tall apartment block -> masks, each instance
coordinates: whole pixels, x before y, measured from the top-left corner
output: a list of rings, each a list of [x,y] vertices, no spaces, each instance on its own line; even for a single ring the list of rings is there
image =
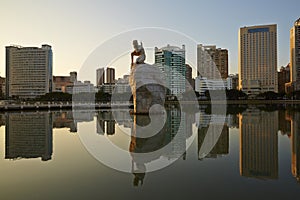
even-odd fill
[[[109,66],[106,70],[106,83],[113,84],[115,83],[115,69],[113,68],[109,68]]]
[[[197,76],[200,76],[205,77],[208,79],[226,79],[228,76],[228,50],[226,49],[218,48],[214,45],[209,46],[205,46],[201,44],[200,44],[198,45],[197,46]]]
[[[103,85],[105,83],[110,84],[114,84],[115,82],[115,69],[113,68],[107,67],[106,69],[102,67],[103,68],[98,68],[96,71],[96,84],[98,87]]]
[[[104,68],[100,68],[96,70],[96,85],[97,87],[102,85],[102,83],[103,85],[105,81],[104,78],[105,80],[105,76],[104,74],[105,72]]]
[[[291,91],[295,91],[300,90],[300,17],[299,19],[295,21],[293,26],[290,31],[290,77],[291,83],[286,85],[288,86],[286,87],[292,86],[292,88],[286,90]]]
[[[160,48],[155,47],[155,63],[162,71],[166,76],[166,82],[169,90],[168,94],[179,95],[185,92],[186,90],[186,82],[185,84],[186,78],[185,80],[186,75],[185,54],[185,47],[183,44],[181,48],[174,46],[166,45],[168,46]]]
[[[35,47],[8,46],[6,48],[6,94],[7,98],[13,97],[26,98],[34,98],[36,97],[52,91],[52,79],[53,57],[52,50],[50,45],[44,44],[41,48]]]
[[[257,94],[269,91],[278,92],[277,65],[277,27],[276,23],[271,25],[265,25],[245,27],[240,28],[239,33],[238,59],[239,83],[239,88],[248,94]]]

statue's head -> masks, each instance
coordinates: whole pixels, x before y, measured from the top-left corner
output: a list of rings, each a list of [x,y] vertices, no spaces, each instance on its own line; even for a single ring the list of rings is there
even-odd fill
[[[136,49],[138,46],[138,41],[137,40],[133,40],[133,47]]]

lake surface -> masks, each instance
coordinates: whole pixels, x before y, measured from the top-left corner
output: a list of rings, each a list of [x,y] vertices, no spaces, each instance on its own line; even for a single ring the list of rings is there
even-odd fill
[[[137,137],[142,126],[146,126],[154,122],[154,118],[150,120],[147,116],[130,116],[128,110],[68,111],[10,112],[0,113],[0,169],[1,173],[0,184],[0,199],[183,199],[190,199],[194,198],[203,199],[287,199],[298,198],[300,194],[300,112],[292,109],[264,109],[253,107],[242,109],[228,109],[226,114],[211,113],[208,108],[204,107],[195,113],[189,111],[183,112],[174,107],[166,110],[166,122],[157,134],[149,139]],[[109,149],[103,149],[100,142],[107,138],[113,145],[117,146],[125,152],[125,156],[112,154]],[[141,159],[133,155],[159,150],[167,146],[167,150],[147,159]],[[100,162],[99,158],[107,158],[111,160],[110,164],[126,170],[131,166],[131,172],[127,173],[108,167],[106,163]],[[158,160],[174,162],[159,170],[153,170],[150,165],[157,166]],[[179,132],[183,134],[175,140]]]

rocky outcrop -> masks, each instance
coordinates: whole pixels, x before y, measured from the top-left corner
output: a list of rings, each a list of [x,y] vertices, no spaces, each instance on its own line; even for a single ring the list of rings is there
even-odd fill
[[[135,114],[149,114],[149,112],[154,113],[161,113],[161,106],[152,106],[157,104],[163,106],[164,106],[166,91],[166,82],[165,76],[158,67],[154,65],[144,64],[135,64],[132,66],[131,73],[129,79],[129,84],[130,84],[133,96],[134,111],[132,112]]]

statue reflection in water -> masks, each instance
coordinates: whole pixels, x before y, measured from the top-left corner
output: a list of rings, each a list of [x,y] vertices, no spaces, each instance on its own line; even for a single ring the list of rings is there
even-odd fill
[[[140,182],[142,186],[146,170],[146,166],[145,164],[157,159],[162,155],[158,152],[154,151],[161,149],[168,141],[168,132],[166,124],[162,130],[158,133],[151,137],[144,138],[139,136],[143,133],[143,127],[150,123],[150,119],[148,115],[133,115],[134,121],[133,126],[131,130],[131,141],[129,147],[129,151],[132,157],[132,172],[134,176],[134,183],[133,181],[134,186],[138,186]],[[151,153],[150,156],[144,156],[143,153]]]
[[[186,153],[186,139],[192,135],[192,124],[194,120],[192,120],[193,113],[190,118],[188,113],[183,112],[178,108],[167,109],[165,113],[165,122],[160,129],[156,130],[149,128],[149,124],[158,124],[157,120],[161,120],[161,115],[159,116],[156,115],[150,119],[149,115],[133,115],[133,121],[131,129],[131,140],[129,146],[129,151],[131,155],[132,159],[132,172],[134,176],[134,180],[133,182],[134,186],[142,185],[144,181],[147,164],[153,161],[160,159],[163,157],[169,160],[181,158],[185,159]],[[147,137],[147,134],[151,136]]]

